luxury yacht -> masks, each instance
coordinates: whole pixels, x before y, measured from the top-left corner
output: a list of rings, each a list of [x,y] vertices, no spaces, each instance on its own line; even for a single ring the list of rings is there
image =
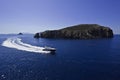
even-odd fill
[[[56,50],[57,49],[45,46],[43,50],[44,51],[48,51],[55,52]]]

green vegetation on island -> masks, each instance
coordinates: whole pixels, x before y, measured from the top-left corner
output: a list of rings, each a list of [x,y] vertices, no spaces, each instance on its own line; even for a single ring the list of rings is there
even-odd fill
[[[105,38],[112,38],[113,37],[113,33],[112,29],[111,29],[108,27],[103,26],[96,24],[82,24],[78,25],[72,26],[57,30],[49,30],[39,33],[37,33],[33,36],[36,38],[41,38],[39,37],[44,38],[58,38],[73,39],[90,39]]]

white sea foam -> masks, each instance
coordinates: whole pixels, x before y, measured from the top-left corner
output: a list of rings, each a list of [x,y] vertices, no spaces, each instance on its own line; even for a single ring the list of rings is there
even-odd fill
[[[25,51],[39,53],[50,53],[50,51],[43,51],[44,47],[32,46],[34,45],[27,44],[22,42],[20,38],[14,37],[13,38],[9,38],[2,43],[2,46],[12,48],[16,48],[14,49]]]

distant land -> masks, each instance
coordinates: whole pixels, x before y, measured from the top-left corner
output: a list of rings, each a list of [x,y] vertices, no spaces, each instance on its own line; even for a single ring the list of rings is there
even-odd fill
[[[18,32],[18,35],[22,35],[24,34],[20,32],[19,34]]]
[[[40,33],[36,33],[34,36],[34,38],[57,38],[72,39],[92,39],[107,38],[112,38],[113,36],[113,30],[108,27],[103,26],[96,24],[82,24],[78,25],[72,26],[57,30],[48,30]]]

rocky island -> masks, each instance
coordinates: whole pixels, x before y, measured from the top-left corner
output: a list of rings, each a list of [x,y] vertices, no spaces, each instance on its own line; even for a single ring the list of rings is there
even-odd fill
[[[18,32],[18,35],[22,35],[24,34],[20,32],[19,34]]]
[[[50,30],[39,33],[37,33],[33,36],[36,38],[41,38],[39,37],[44,38],[58,38],[73,39],[90,39],[105,38],[112,38],[113,37],[113,33],[112,29],[111,29],[108,27],[103,26],[96,24],[82,24],[78,25],[72,26],[57,30]]]

